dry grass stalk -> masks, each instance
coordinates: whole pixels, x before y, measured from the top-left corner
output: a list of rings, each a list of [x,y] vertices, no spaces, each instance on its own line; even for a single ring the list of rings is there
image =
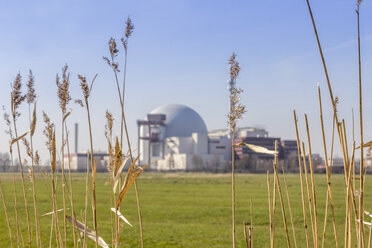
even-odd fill
[[[293,236],[294,242],[296,248],[298,247],[297,242],[295,228],[293,218],[292,211],[290,203],[290,197],[289,195],[287,182],[285,173],[284,168],[283,166],[282,169],[282,170],[284,182],[286,192],[288,208],[289,210],[290,218],[292,229]]]
[[[300,173],[301,188],[302,198],[302,204],[304,223],[305,232],[306,242],[307,248],[311,247],[310,246],[310,243],[308,227],[307,222],[307,214],[305,200],[304,184],[303,179],[303,168],[301,154],[302,154],[301,149],[301,145],[299,137],[298,129],[296,112],[294,110],[294,119],[296,135],[297,144],[298,152],[298,158]]]
[[[312,156],[311,143],[309,127],[307,115],[305,113],[305,119],[308,142],[309,154],[310,165],[311,181],[312,192],[313,202],[313,208],[314,214],[313,212],[314,218],[314,224],[315,230],[314,228],[315,234],[315,247],[319,247],[319,239],[318,234],[319,236],[318,227],[318,215],[317,211],[316,192],[315,188],[314,169],[313,160]]]
[[[351,208],[349,208],[350,198],[348,180],[348,171],[350,170],[347,147],[346,132],[344,122],[344,120],[341,121],[343,122],[338,124],[338,132],[342,134],[339,138],[340,138],[340,144],[342,144],[342,148],[344,165],[344,169],[345,185],[347,190],[346,193],[346,200],[345,207],[346,205],[345,214],[345,231],[344,236],[345,238],[344,243],[345,248],[351,240],[351,235],[350,226],[351,228],[350,212]]]
[[[123,45],[124,51],[124,66],[122,92],[122,100],[124,106],[125,99],[126,79],[127,65],[128,45],[129,38],[133,32],[134,26],[130,17],[128,17],[126,23],[125,35],[121,39]],[[125,117],[124,113],[125,111],[126,110],[122,111],[121,130],[123,130],[123,124],[127,125],[126,124],[126,121],[124,121]],[[143,237],[141,240],[141,245],[143,248]],[[126,133],[128,135],[127,130]],[[123,139],[122,135],[121,138],[122,139]]]
[[[57,247],[63,247],[63,243],[62,238],[60,232],[58,214],[57,210],[58,208],[57,204],[55,176],[56,162],[56,148],[55,131],[55,127],[45,112],[43,112],[43,117],[45,125],[45,127],[43,133],[46,137],[47,138],[46,145],[50,155],[51,167],[51,174],[52,196],[52,208],[55,213],[54,216],[55,233],[56,237],[56,243]]]
[[[90,229],[87,225],[77,220],[75,219],[77,218],[72,218],[72,217],[67,215],[66,217],[65,215],[66,220],[70,222],[72,224],[81,232],[84,232],[88,235],[86,236],[95,242],[98,247],[98,245],[104,248],[109,248],[108,244],[99,236],[98,235],[95,231]]]
[[[232,179],[232,228],[233,248],[235,248],[236,244],[236,238],[235,207],[236,203],[235,202],[235,153],[234,149],[235,139],[235,132],[237,120],[242,118],[242,117],[245,112],[245,107],[240,104],[240,96],[243,91],[241,89],[237,89],[233,86],[232,92],[230,96],[230,111],[227,116],[228,118],[228,125],[230,129],[232,136],[232,171],[231,175]],[[240,67],[238,62],[236,60],[236,55],[237,54],[233,53],[229,60],[230,70],[230,76],[235,82],[240,72]]]
[[[320,112],[320,119],[322,131],[323,143],[325,159],[326,166],[327,182],[328,193],[331,206],[332,216],[333,220],[334,234],[335,239],[336,247],[339,247],[337,231],[337,227],[336,223],[334,205],[332,194],[331,183],[330,171],[328,163],[327,147],[326,146],[325,133],[324,129],[323,116],[322,105],[321,98],[320,87],[318,87],[319,106]],[[336,121],[337,123],[337,119],[335,119]]]
[[[36,231],[36,241],[37,247],[42,247],[41,235],[40,231],[39,220],[39,216],[37,202],[36,184],[35,180],[34,169],[35,162],[37,165],[37,161],[35,161],[35,157],[33,147],[33,137],[35,132],[37,119],[36,110],[36,95],[34,87],[34,77],[30,69],[28,84],[27,82],[27,92],[26,97],[29,108],[29,116],[30,132],[29,130],[30,138],[30,147],[27,147],[27,153],[31,160],[31,179],[33,196],[34,212],[35,223]],[[31,118],[31,106],[33,103],[33,113]]]
[[[9,150],[11,161],[11,165],[13,169],[13,186],[14,204],[16,223],[16,243],[18,248],[21,241],[24,248],[24,245],[22,233],[20,230],[20,227],[18,213],[17,194],[16,186],[15,181],[15,168],[13,156],[12,139],[13,141],[13,133],[11,125],[10,117],[8,113],[4,113],[4,119],[8,129],[8,130],[4,132],[9,135],[10,140],[9,141]]]
[[[352,208],[352,201],[355,202],[354,194],[351,194],[353,193],[350,189],[352,186],[352,173],[355,163],[355,141],[353,142],[352,157],[350,162],[350,166],[348,174],[347,191],[347,205],[346,205],[348,216],[347,216],[349,224],[348,226],[349,230],[348,229],[349,236],[347,244],[345,241],[345,247],[352,247]],[[358,230],[358,225],[356,222],[356,230]],[[355,213],[355,218],[357,215],[357,213]],[[356,210],[355,206],[354,209]]]
[[[71,161],[69,143],[69,135],[66,122],[65,123],[66,141],[67,151],[68,161],[69,179],[69,188],[70,198],[71,212],[72,216],[75,216],[74,204],[73,195],[72,181],[71,168]],[[78,246],[77,245],[76,238],[76,234],[75,227],[73,224],[73,233],[74,247]],[[71,113],[70,111],[69,113]],[[66,118],[65,119],[66,121]]]
[[[116,176],[115,173],[117,165],[117,163],[121,162],[121,158],[122,154],[118,139],[116,137],[115,152],[112,145],[112,131],[113,127],[114,119],[113,115],[107,110],[106,111],[106,120],[107,122],[105,126],[105,136],[107,140],[108,145],[109,163],[107,167],[108,172],[109,170],[110,176],[110,181],[111,185],[115,185],[113,180]],[[115,247],[116,243],[118,243],[117,236],[117,228],[118,218],[116,214],[114,219],[113,216],[112,212],[110,212],[111,221],[112,239],[112,247]],[[111,206],[113,206],[116,199],[116,193],[113,189],[112,193],[111,202]],[[117,156],[120,159],[116,159]]]
[[[243,227],[244,235],[246,246],[248,248],[250,248],[250,244],[248,238],[248,229],[247,231],[248,224],[245,220],[243,223]]]
[[[363,180],[364,172],[364,152],[362,147],[364,142],[363,141],[363,119],[362,96],[362,92],[361,61],[361,57],[360,34],[360,5],[363,0],[357,0],[357,7],[356,11],[357,17],[358,42],[358,66],[359,88],[359,103],[360,125],[360,147],[361,145],[360,154],[360,186],[359,190],[360,194],[359,199],[359,218],[360,222],[359,233],[359,237],[360,237],[358,245],[359,248],[364,248],[364,229],[363,222],[364,214],[363,216],[364,210],[364,183],[363,185],[364,179]]]
[[[314,247],[316,247],[316,238],[314,222],[314,216],[312,199],[310,189],[308,173],[307,160],[306,156],[306,152],[304,142],[302,142],[302,151],[304,168],[305,174],[305,178],[306,188],[308,200],[310,214],[310,218],[312,229],[313,239]]]
[[[371,248],[372,246],[372,227],[371,229],[372,223],[372,217],[369,213],[369,217],[371,217],[371,221],[369,227],[369,233],[368,244],[368,248]]]
[[[96,198],[96,185],[95,181],[96,171],[97,166],[96,165],[96,159],[94,159],[92,171],[92,187],[93,203],[92,201],[93,208],[94,226],[95,226],[96,232],[97,234],[97,225],[98,227],[97,220],[97,215]],[[96,235],[96,246],[98,246],[98,235]]]
[[[251,197],[250,199],[250,223],[249,234],[250,248],[253,248],[253,243],[254,245],[253,238],[253,205]]]
[[[327,81],[328,88],[333,108],[334,108],[334,112],[336,123],[339,123],[336,111],[336,106],[335,99],[333,96],[332,90],[328,73],[327,67],[325,61],[316,26],[309,1],[310,0],[306,0],[307,2],[309,12],[312,22],[320,54],[322,61],[324,71]],[[363,143],[363,137],[362,106],[362,98],[361,75],[361,67],[360,44],[360,34],[359,13],[360,4],[363,1],[359,0],[357,2],[357,8],[358,34],[358,51],[359,73],[359,100],[360,118],[361,146]],[[362,220],[359,224],[359,230],[357,230],[358,247],[360,248],[364,247],[364,228],[362,224],[360,224],[364,222]],[[359,218],[363,218],[363,214],[361,213],[363,208],[363,181],[365,180],[360,180],[360,184],[359,191],[361,192],[361,196],[359,199]],[[360,173],[360,178],[363,179],[363,172]],[[363,156],[361,156],[361,161],[363,161]],[[362,164],[364,162],[361,162],[361,168],[363,167]],[[363,155],[363,151],[361,151],[361,155]],[[340,137],[340,132],[339,135]]]
[[[276,179],[276,185],[279,193],[279,197],[281,205],[282,214],[283,218],[283,222],[286,233],[286,238],[288,246],[289,247],[291,247],[291,245],[290,241],[286,215],[283,197],[282,194],[281,186],[277,170],[278,162],[278,142],[279,141],[275,140],[275,158],[273,166],[274,168],[274,175]]]
[[[14,247],[13,242],[12,232],[11,225],[9,219],[8,212],[5,199],[2,185],[1,180],[0,183],[0,187],[1,195],[3,203],[4,211],[6,219],[9,235],[10,240],[11,244],[11,247]]]
[[[272,242],[272,233],[273,225],[272,220],[273,222],[272,212],[271,195],[270,177],[269,171],[267,171],[267,181],[268,197],[269,213],[270,232],[270,245]]]
[[[271,238],[271,248],[274,248],[275,246],[275,229],[276,211],[276,178],[274,174],[273,190],[273,194],[272,209],[272,226]],[[274,164],[274,161],[273,162]]]
[[[61,158],[62,181],[62,188],[63,210],[64,208],[63,214],[65,217],[66,213],[66,201],[65,176],[64,172],[65,168],[64,164],[65,138],[65,121],[67,117],[66,112],[67,106],[71,99],[69,92],[70,79],[70,75],[68,72],[68,67],[66,64],[62,69],[62,80],[57,73],[56,77],[57,93],[61,111],[61,154],[62,160]],[[64,243],[67,247],[67,223],[64,217]],[[76,246],[75,237],[74,237],[74,243]]]
[[[20,73],[18,73],[14,82],[11,86],[12,87],[11,98],[11,110],[14,129],[14,133],[16,138],[15,142],[17,145],[18,158],[22,185],[24,201],[26,211],[26,215],[28,235],[28,243],[30,248],[32,245],[32,238],[29,213],[28,202],[26,195],[26,190],[24,177],[22,164],[22,160],[20,152],[19,141],[20,137],[18,135],[16,123],[17,118],[21,115],[18,111],[18,109],[22,102],[26,99],[26,95],[23,95],[21,91],[22,86],[21,77]]]
[[[115,77],[116,84],[119,96],[121,107],[121,137],[120,142],[121,150],[123,147],[123,125],[126,134],[126,138],[131,160],[133,163],[133,158],[128,130],[126,122],[124,106],[125,89],[126,81],[127,56],[128,49],[128,42],[129,38],[133,32],[134,26],[129,16],[126,23],[125,36],[121,39],[124,49],[125,53],[124,72],[123,81],[122,94],[121,95],[118,77],[117,73],[119,72],[118,66],[118,62],[115,62],[115,57],[117,57],[119,51],[116,47],[115,39],[111,38],[109,42],[109,48],[111,60],[106,57],[103,58],[113,70]],[[138,215],[140,228],[141,246],[143,248],[144,246],[143,228],[142,221],[141,207],[140,202],[138,188],[136,180],[134,183],[137,203]],[[118,232],[120,236],[120,225]]]
[[[327,225],[328,214],[329,204],[329,198],[328,191],[327,189],[326,196],[326,204],[325,209],[323,229],[322,240],[322,248],[326,247],[325,246],[326,233]],[[330,166],[330,172],[332,172],[333,158],[334,139],[335,129],[335,115],[333,115],[332,135],[331,144],[331,148],[330,163],[329,168]],[[330,177],[332,174],[333,173],[330,173]]]
[[[124,182],[120,190],[118,198],[116,200],[116,209],[119,209],[121,203],[124,198],[130,187],[135,181],[138,176],[144,171],[144,169],[153,164],[157,162],[158,161],[155,161],[151,163],[141,167],[139,167],[135,165],[137,161],[139,158],[139,156],[138,155],[134,161],[133,161],[128,169]]]
[[[85,76],[79,75],[78,76],[83,94],[84,97],[85,105],[87,112],[89,128],[90,144],[90,163],[93,168],[94,165],[94,160],[93,162],[94,154],[93,143],[92,132],[91,121],[89,105],[89,97],[91,93],[92,87],[97,77],[97,73],[91,82],[90,87],[88,84]],[[89,185],[88,187],[89,179],[89,163],[87,160],[86,191],[85,216],[85,223],[87,223],[88,207],[88,201]],[[98,247],[98,234],[96,216],[96,209],[94,204],[93,206],[93,217],[95,225],[95,232],[97,233],[96,238],[96,247]],[[85,228],[84,234],[84,247],[86,243],[86,230]],[[95,193],[95,191],[92,192],[93,196],[93,200],[94,199],[96,198]],[[84,227],[86,228],[87,226]]]

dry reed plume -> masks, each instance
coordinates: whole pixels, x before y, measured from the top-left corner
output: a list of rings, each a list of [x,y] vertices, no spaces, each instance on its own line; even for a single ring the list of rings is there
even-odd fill
[[[235,131],[237,120],[242,118],[242,117],[245,112],[245,107],[240,104],[240,96],[243,91],[241,89],[237,89],[233,86],[232,92],[230,96],[230,111],[227,115],[227,123],[230,130],[232,137],[232,174],[231,172],[232,180],[232,230],[233,244],[233,248],[235,248],[236,244],[236,229],[235,204],[236,206],[235,199],[235,156],[234,152],[235,136]],[[240,72],[240,68],[239,64],[236,60],[236,55],[237,54],[233,53],[229,60],[230,70],[230,75],[231,79],[235,82]]]

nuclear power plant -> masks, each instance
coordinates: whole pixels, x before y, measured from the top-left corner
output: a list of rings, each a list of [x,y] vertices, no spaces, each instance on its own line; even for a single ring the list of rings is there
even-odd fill
[[[158,107],[149,112],[143,119],[137,120],[138,136],[138,151],[139,156],[138,165],[145,165],[155,162],[151,168],[155,170],[164,171],[225,171],[231,166],[232,148],[232,135],[228,128],[224,129],[209,131],[202,117],[193,109],[184,105],[178,104],[168,104]],[[268,132],[262,128],[244,127],[246,128],[236,128],[236,142],[242,142],[262,146],[274,151],[274,144],[277,140],[279,144],[279,158],[285,159],[294,154],[297,156],[297,144],[295,140],[282,140],[278,138],[269,137]],[[79,153],[78,144],[78,125],[76,122],[75,127],[75,142],[74,153],[70,155],[70,162],[66,154],[64,158],[64,166],[65,170],[70,166],[73,171],[82,171],[86,170],[87,158],[87,153]],[[257,154],[246,147],[234,147],[234,152],[238,160],[250,156],[262,160],[272,159],[272,157],[266,154]],[[105,171],[110,160],[107,152],[95,152],[94,155],[97,165],[97,171]],[[228,83],[228,89],[231,95],[235,86],[235,82],[231,77]],[[235,106],[230,102],[230,110]]]
[[[187,106],[176,104],[171,104],[157,107],[148,114],[146,120],[137,120],[139,137],[138,138],[140,158],[140,164],[147,164],[153,161],[157,161],[157,170],[199,170],[202,165],[207,164],[214,160],[222,162],[232,152],[228,150],[231,147],[224,145],[216,148],[216,143],[211,143],[208,135],[208,131],[205,122],[197,112]]]

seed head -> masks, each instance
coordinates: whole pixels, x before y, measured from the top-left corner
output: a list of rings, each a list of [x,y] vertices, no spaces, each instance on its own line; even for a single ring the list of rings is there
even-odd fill
[[[84,107],[84,105],[81,99],[75,99],[75,103],[81,106],[82,107]]]
[[[4,132],[9,135],[11,140],[13,139],[12,136],[13,138],[13,133],[12,131],[10,117],[8,113],[4,112],[4,113],[3,117],[6,124],[8,128],[9,129]],[[5,112],[5,108],[3,105],[3,109]]]
[[[43,118],[45,125],[45,127],[43,133],[46,137],[47,138],[46,145],[46,146],[50,153],[51,152],[52,152],[53,147],[52,142],[53,144],[54,125],[55,124],[51,123],[50,119],[44,111],[43,112]]]
[[[246,112],[245,107],[245,106],[240,103],[240,96],[244,90],[240,89],[233,88],[232,90],[232,94],[230,95],[231,107],[230,113],[228,113],[227,118],[227,123],[230,128],[231,133],[236,127],[237,121],[238,119],[242,119],[243,114]]]
[[[20,73],[18,73],[12,85],[11,86],[12,91],[11,93],[11,97],[12,115],[14,119],[15,119],[20,116],[20,114],[17,110],[22,102],[26,99],[26,95],[22,95],[21,88],[22,88],[21,77]]]
[[[240,70],[239,62],[236,61],[236,55],[237,54],[233,53],[229,60],[228,64],[230,65],[230,77],[234,78],[232,79],[235,80],[236,80],[239,74]]]
[[[83,96],[84,94],[85,101],[87,101],[90,95],[90,91],[89,87],[87,83],[86,77],[81,75],[78,75],[78,77],[80,81],[80,85],[83,92]]]
[[[36,96],[35,90],[34,87],[34,77],[32,72],[30,69],[29,74],[29,79],[27,85],[27,89],[28,89],[26,97],[27,97],[27,103],[29,104],[34,103]]]
[[[32,159],[33,157],[32,151],[29,143],[27,139],[26,138],[22,138],[23,143],[26,149],[26,152],[28,156]]]
[[[128,17],[126,23],[126,28],[125,37],[128,39],[131,35],[133,31],[134,27],[134,26],[129,16]]]
[[[112,114],[113,113],[110,113],[107,109],[106,112],[106,116],[107,124],[105,126],[105,136],[109,139],[112,135],[112,131],[114,118]]]
[[[116,136],[115,149],[115,160],[113,166],[113,171],[115,175],[116,175],[120,166],[122,162],[122,152],[119,142],[119,140]]]
[[[121,39],[123,46],[125,50],[126,51],[127,51],[127,47],[129,38],[131,35],[133,31],[134,27],[134,26],[130,18],[131,17],[128,17],[126,23],[125,37],[122,37]]]
[[[70,86],[69,73],[66,71],[68,70],[68,66],[66,64],[62,69],[62,82],[58,74],[56,76],[56,84],[58,89],[57,93],[58,95],[60,107],[64,115],[66,112],[66,107],[67,105],[71,99],[69,92],[69,84]]]
[[[335,113],[337,113],[338,112],[337,107],[339,103],[339,98],[340,97],[336,96],[334,102],[333,108]]]
[[[40,157],[38,151],[35,152],[35,157],[34,161],[37,166],[39,167],[40,163]]]
[[[119,51],[117,48],[116,42],[114,38],[111,37],[108,44],[109,44],[109,49],[111,57],[114,58],[116,57]]]

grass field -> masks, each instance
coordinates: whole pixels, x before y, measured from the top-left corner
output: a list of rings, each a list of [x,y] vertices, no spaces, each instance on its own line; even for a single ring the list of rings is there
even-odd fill
[[[155,173],[145,173],[138,179],[143,215],[145,247],[226,247],[231,246],[231,179],[229,174],[207,174],[185,173],[160,174]],[[250,212],[249,208],[251,197],[253,202],[253,231],[255,247],[268,247],[270,242],[266,175],[248,174],[238,174],[237,179],[237,247],[244,247],[243,220],[249,221]],[[97,181],[97,193],[98,233],[111,246],[110,202],[111,188],[106,182],[109,174],[98,174]],[[133,224],[133,228],[124,224],[121,233],[122,247],[140,247],[140,242],[137,211],[134,191],[132,188],[122,204],[122,213]],[[305,240],[303,224],[299,175],[289,174],[287,177],[291,203],[295,222],[298,244],[303,247]],[[339,237],[343,238],[345,213],[344,175],[333,175],[332,183]],[[84,174],[73,174],[73,183],[74,200],[78,220],[82,219],[84,207],[85,189],[85,183]],[[48,212],[52,210],[50,194],[51,190],[50,183],[38,174],[37,179],[37,190],[40,214]],[[319,227],[320,233],[323,228],[326,182],[326,175],[316,175]],[[3,184],[7,205],[13,229],[15,221],[12,182],[12,174],[0,174],[0,178]],[[279,248],[286,246],[286,242],[280,207],[278,198],[277,207],[276,244]],[[10,246],[4,211],[1,203],[0,220],[0,239],[1,247]],[[49,245],[51,216],[41,218],[41,228],[44,247]],[[23,236],[27,237],[25,216],[20,179],[18,177],[17,185],[19,210],[22,218]],[[365,205],[367,210],[372,211],[372,188],[371,177],[367,175],[366,184]],[[330,211],[329,214],[326,247],[334,247],[334,238]],[[28,202],[32,208],[32,192],[29,188]],[[58,180],[58,196],[61,196],[60,180]],[[69,246],[73,246],[72,235],[69,235]],[[91,217],[88,223],[91,228],[93,225]],[[72,226],[68,225],[68,230],[72,234]],[[88,246],[93,247],[94,243],[89,241]],[[30,217],[33,224],[33,209]],[[59,198],[59,209],[62,205]],[[31,183],[27,182],[27,186],[31,187]],[[339,243],[343,246],[343,239]],[[54,236],[52,242],[56,242]],[[271,174],[271,183],[273,178]]]

